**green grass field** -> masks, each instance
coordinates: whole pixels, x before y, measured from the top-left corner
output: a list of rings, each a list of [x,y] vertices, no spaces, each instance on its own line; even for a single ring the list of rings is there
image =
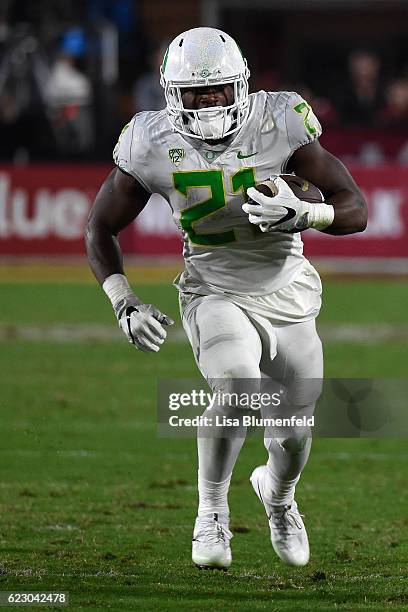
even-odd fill
[[[230,497],[234,561],[229,573],[201,572],[190,565],[191,531],[196,512],[196,453],[193,439],[157,439],[155,415],[156,378],[186,378],[198,375],[188,344],[169,340],[158,355],[138,353],[124,341],[71,338],[26,340],[18,334],[21,327],[45,330],[50,325],[98,324],[116,326],[110,307],[96,284],[2,283],[0,374],[1,385],[0,510],[0,590],[35,590],[70,591],[70,610],[203,610],[313,610],[408,610],[407,478],[408,456],[406,440],[315,439],[311,456],[296,495],[306,519],[312,551],[311,563],[303,569],[284,567],[272,551],[265,514],[247,480],[253,468],[266,460],[261,439],[249,438],[241,454],[234,473]],[[324,307],[319,321],[330,327],[342,323],[388,325],[407,330],[406,284],[381,281],[325,281]],[[376,342],[329,341],[325,343],[326,376],[344,377],[407,377],[408,348],[403,336]],[[145,285],[138,288],[139,295],[178,319],[176,291],[169,285]]]

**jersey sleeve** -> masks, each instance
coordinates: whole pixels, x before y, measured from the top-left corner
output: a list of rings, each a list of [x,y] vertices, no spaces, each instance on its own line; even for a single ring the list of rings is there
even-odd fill
[[[322,133],[322,128],[310,105],[298,94],[294,92],[288,92],[285,111],[285,119],[288,143],[291,154],[304,145],[312,142],[320,137]]]
[[[143,112],[135,115],[129,123],[125,125],[121,132],[116,145],[113,151],[113,158],[114,162],[120,169],[134,177],[146,190],[152,193],[153,191],[149,174],[149,164],[150,144],[147,132],[143,124]]]

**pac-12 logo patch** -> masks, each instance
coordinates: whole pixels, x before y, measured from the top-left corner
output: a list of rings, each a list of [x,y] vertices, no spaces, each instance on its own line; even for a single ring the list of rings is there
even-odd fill
[[[177,148],[173,149],[170,149],[168,153],[169,153],[169,157],[172,162],[175,166],[179,166],[183,160],[185,156],[185,150],[182,148]]]

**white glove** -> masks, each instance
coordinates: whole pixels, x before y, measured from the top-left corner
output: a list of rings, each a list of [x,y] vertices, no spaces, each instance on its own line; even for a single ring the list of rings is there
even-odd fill
[[[154,306],[150,304],[142,304],[137,297],[134,295],[123,298],[115,304],[114,309],[120,327],[128,339],[128,341],[141,351],[148,352],[158,352],[167,335],[163,325],[170,325],[174,323],[172,319],[162,313]]]
[[[142,351],[147,352],[158,352],[167,334],[163,325],[170,325],[174,323],[172,319],[159,311],[156,307],[150,304],[143,304],[139,298],[134,294],[125,275],[119,273],[115,273],[104,280],[102,287],[110,300],[112,305],[120,327],[125,334],[129,342]]]
[[[277,195],[271,197],[263,194],[253,187],[247,190],[248,197],[259,204],[250,204],[246,203],[241,207],[249,216],[249,221],[253,224],[258,225],[263,232],[281,231],[286,232],[298,232],[308,228],[323,229],[331,225],[334,219],[334,207],[325,203],[317,204],[305,202],[299,199],[281,177],[275,175],[269,179],[275,184]]]

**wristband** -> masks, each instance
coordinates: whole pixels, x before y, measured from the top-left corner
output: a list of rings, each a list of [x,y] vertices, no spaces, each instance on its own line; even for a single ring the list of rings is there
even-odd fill
[[[307,203],[308,211],[308,227],[313,228],[318,230],[322,230],[326,228],[332,224],[334,220],[334,208],[332,205],[324,203],[319,203],[315,204],[311,203]]]
[[[113,307],[121,300],[130,297],[135,297],[133,292],[125,275],[121,274],[113,274],[105,279],[102,285],[102,288],[108,297]]]

